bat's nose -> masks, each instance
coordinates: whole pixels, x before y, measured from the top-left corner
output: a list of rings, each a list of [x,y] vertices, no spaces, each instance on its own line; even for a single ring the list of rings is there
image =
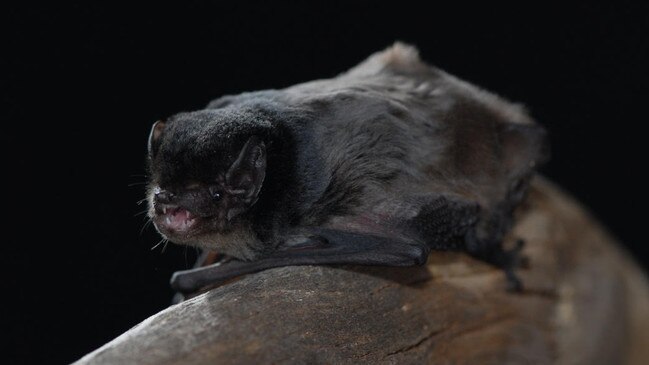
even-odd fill
[[[159,190],[154,193],[154,195],[155,203],[160,204],[171,204],[172,201],[174,197],[174,193],[164,190]]]

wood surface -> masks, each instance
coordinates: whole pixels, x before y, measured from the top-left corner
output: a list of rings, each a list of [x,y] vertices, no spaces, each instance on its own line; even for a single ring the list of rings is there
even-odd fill
[[[518,270],[526,289],[520,294],[506,292],[504,275],[501,271],[461,253],[433,252],[426,266],[410,268],[363,267],[284,267],[250,275],[157,313],[117,338],[79,360],[76,364],[360,364],[649,364],[649,286],[643,273],[616,241],[586,212],[568,196],[547,181],[537,177],[526,203],[517,212],[517,222],[507,242],[512,245],[519,237],[526,241],[524,252],[530,259],[529,269]]]

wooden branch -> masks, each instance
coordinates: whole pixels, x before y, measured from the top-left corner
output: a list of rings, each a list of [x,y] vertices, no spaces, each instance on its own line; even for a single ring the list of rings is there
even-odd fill
[[[573,201],[547,182],[537,178],[527,203],[522,207],[509,242],[522,237],[527,243],[524,251],[530,258],[530,269],[519,271],[527,289],[521,294],[506,293],[503,272],[459,253],[433,252],[426,267],[406,268],[362,267],[285,267],[254,274],[162,311],[80,360],[77,364],[359,364],[644,364],[649,354],[649,286],[641,271],[605,232]]]

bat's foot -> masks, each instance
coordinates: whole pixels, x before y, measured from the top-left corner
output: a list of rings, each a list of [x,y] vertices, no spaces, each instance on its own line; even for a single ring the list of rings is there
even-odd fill
[[[507,282],[506,290],[509,292],[515,293],[519,293],[523,291],[523,285],[520,279],[511,271],[505,271]]]
[[[504,271],[507,282],[507,291],[512,292],[522,292],[524,288],[522,281],[518,277],[515,272],[516,269],[529,267],[529,260],[526,256],[522,255],[522,250],[524,246],[524,240],[518,239],[516,243],[515,247],[509,250],[504,250],[501,244],[495,245],[496,244],[485,245],[483,241],[480,245],[467,246],[470,247],[489,247],[490,249],[483,251],[474,252],[468,251],[471,255],[502,269]]]
[[[525,241],[519,238],[516,242],[516,246],[512,249],[507,251],[502,250],[502,267],[505,272],[507,283],[507,291],[512,292],[523,292],[523,285],[521,281],[515,273],[514,270],[520,268],[529,268],[529,258],[521,254]]]

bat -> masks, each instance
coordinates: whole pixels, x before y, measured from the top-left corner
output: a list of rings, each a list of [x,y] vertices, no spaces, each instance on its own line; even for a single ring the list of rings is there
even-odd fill
[[[302,83],[284,89],[259,91],[225,96],[211,102],[202,110],[180,113],[154,123],[148,140],[149,184],[147,191],[148,213],[160,235],[172,242],[201,248],[205,254],[197,268],[174,273],[171,286],[184,295],[244,274],[280,266],[342,264],[400,266],[423,265],[432,250],[458,250],[503,269],[510,290],[522,290],[522,284],[513,271],[522,264],[522,242],[512,249],[503,248],[503,240],[513,224],[514,210],[523,200],[536,168],[548,159],[546,131],[529,117],[524,107],[472,85],[420,60],[416,47],[397,42],[386,50],[376,53],[357,66],[333,78]]]

